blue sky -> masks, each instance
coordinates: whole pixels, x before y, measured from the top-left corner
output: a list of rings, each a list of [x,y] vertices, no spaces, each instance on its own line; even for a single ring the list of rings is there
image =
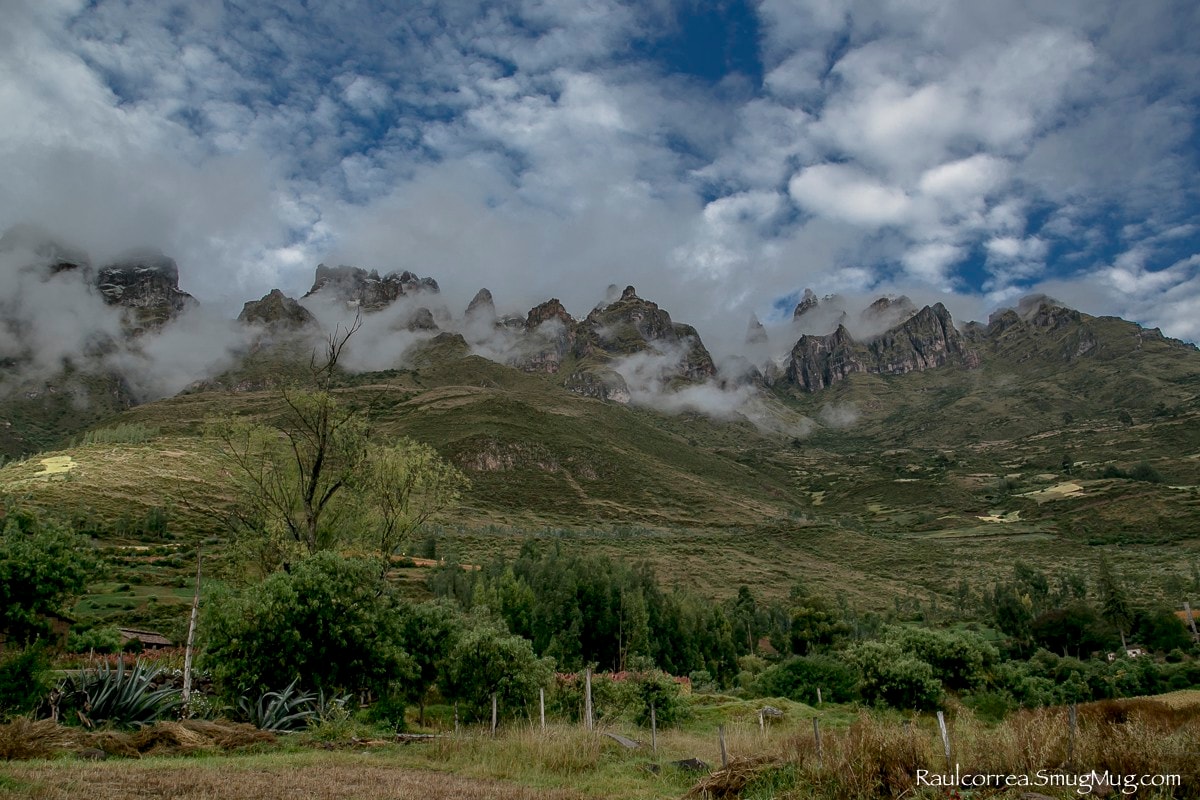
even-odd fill
[[[1197,103],[1200,87],[1200,6],[1192,2],[847,0],[684,2],[301,2],[8,0],[0,44],[0,224],[34,221],[103,256],[138,245],[158,246],[180,261],[184,287],[205,302],[231,308],[276,286],[299,294],[322,259],[433,275],[462,304],[482,285],[513,311],[557,295],[576,313],[586,313],[610,283],[631,283],[706,335],[739,337],[751,312],[767,317],[805,287],[857,297],[904,291],[919,300],[944,299],[960,319],[979,318],[1031,291],[1045,291],[1088,312],[1119,314],[1192,341],[1200,340],[1200,252]]]

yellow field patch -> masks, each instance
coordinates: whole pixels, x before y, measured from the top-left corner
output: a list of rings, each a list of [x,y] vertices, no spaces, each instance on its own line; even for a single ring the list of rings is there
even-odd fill
[[[1020,521],[1020,511],[1016,510],[1002,516],[994,514],[983,516],[976,516],[979,520],[990,523],[1014,523]]]
[[[1021,494],[1020,496],[1029,498],[1039,502],[1064,498],[1078,495],[1083,493],[1083,486],[1078,483],[1072,482],[1064,482],[1044,489]]]
[[[32,477],[37,478],[49,479],[54,476],[61,476],[66,474],[73,470],[77,464],[70,456],[55,456],[39,460],[43,467],[40,471],[34,473]]]

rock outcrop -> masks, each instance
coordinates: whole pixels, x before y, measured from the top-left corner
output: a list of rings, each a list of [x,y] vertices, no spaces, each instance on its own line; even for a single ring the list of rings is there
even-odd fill
[[[819,306],[818,298],[811,288],[806,288],[800,301],[795,308],[793,314],[793,320],[798,320],[806,314]]]
[[[342,265],[333,268],[322,263],[317,266],[314,283],[305,297],[320,293],[338,298],[352,307],[359,308],[366,312],[378,311],[392,304],[400,297],[423,292],[436,293],[440,290],[434,278],[421,278],[409,271],[389,273],[381,277],[377,270],[368,271],[358,267]]]
[[[566,389],[577,394],[627,405],[631,400],[631,394],[623,376],[611,369],[597,367],[574,371],[563,384]]]
[[[844,380],[852,373],[896,375],[936,368],[951,364],[972,368],[980,365],[979,357],[956,328],[948,311],[941,303],[927,306],[897,326],[864,342],[856,342],[843,324],[827,336],[802,336],[791,352],[785,371],[786,381],[807,392],[819,391]]]
[[[519,352],[510,363],[523,371],[554,374],[559,371],[565,358],[570,354],[576,339],[575,330],[577,323],[557,298],[553,298],[531,309],[523,322],[524,339]]]
[[[147,331],[160,328],[197,303],[194,297],[178,288],[179,270],[175,261],[158,251],[147,250],[132,252],[99,270],[96,277],[96,285],[106,304],[122,307],[124,327],[130,334],[139,335]]]
[[[481,321],[491,324],[496,321],[497,315],[492,294],[488,288],[481,288],[469,303],[465,311],[465,316],[468,321]]]
[[[239,322],[261,326],[271,331],[294,331],[317,325],[317,319],[294,299],[287,296],[277,289],[273,290],[259,300],[246,302],[238,318]]]
[[[768,336],[765,328],[761,322],[755,314],[751,314],[748,324],[744,342],[747,347],[754,348],[760,348],[769,344]]]
[[[616,302],[594,310],[575,328],[574,355],[581,360],[592,358],[604,361],[648,351],[664,354],[679,354],[676,377],[691,382],[699,382],[714,377],[716,370],[712,357],[704,346],[695,328],[689,325],[673,322],[667,312],[654,303],[638,297],[634,288],[628,285]]]

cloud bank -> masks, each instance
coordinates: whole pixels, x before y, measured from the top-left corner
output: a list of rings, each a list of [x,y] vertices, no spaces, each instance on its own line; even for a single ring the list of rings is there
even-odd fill
[[[1200,6],[1181,0],[1139,4],[1136,15],[1115,1],[925,3],[836,0],[691,3],[414,2],[395,7],[363,0],[234,4],[210,0],[12,0],[0,36],[0,226],[33,222],[85,247],[97,262],[132,246],[156,246],[180,262],[183,288],[225,317],[274,286],[298,296],[320,260],[435,276],[454,310],[487,285],[503,310],[522,311],[553,295],[582,317],[610,284],[631,284],[701,332],[718,355],[739,350],[750,313],[769,323],[787,317],[803,287],[857,296],[895,293],[942,298],[959,319],[978,317],[1028,291],[1044,291],[1088,312],[1124,315],[1183,339],[1200,340],[1200,243],[1196,119],[1200,56],[1190,36],[1200,25]]]

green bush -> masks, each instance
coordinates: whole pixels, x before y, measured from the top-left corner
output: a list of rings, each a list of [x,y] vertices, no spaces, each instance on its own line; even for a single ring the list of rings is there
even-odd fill
[[[821,689],[821,699],[826,702],[846,702],[856,699],[859,674],[845,663],[828,656],[793,657],[766,669],[753,684],[752,690],[755,695],[763,697],[782,697],[812,705],[817,704],[817,689]]]
[[[45,699],[52,685],[49,658],[43,646],[37,644],[21,649],[15,649],[0,655],[0,721],[32,711]]]
[[[397,681],[406,682],[412,678],[412,663],[401,647],[401,621],[388,583],[380,576],[377,562],[346,558],[324,551],[294,564],[289,572],[279,572],[237,594],[215,593],[206,608],[204,622],[206,652],[203,663],[210,670],[219,689],[229,698],[258,695],[287,684],[300,675],[316,689],[341,692],[368,689],[384,695]]]
[[[857,667],[861,674],[859,690],[864,700],[901,709],[932,710],[940,705],[943,693],[941,682],[935,677],[933,668],[927,663],[902,651],[894,642],[867,641],[854,646],[847,651],[846,656],[850,663]]]
[[[116,627],[100,627],[77,632],[72,630],[67,639],[67,650],[72,653],[86,653],[93,652],[103,654],[118,652],[122,648],[121,635]]]
[[[367,719],[373,723],[386,726],[398,732],[406,729],[407,723],[405,714],[407,706],[405,698],[401,692],[389,692],[374,702],[367,710]]]
[[[506,717],[524,715],[536,704],[539,687],[549,686],[554,673],[552,658],[536,658],[529,640],[509,633],[498,621],[480,617],[458,638],[447,661],[443,693],[449,699],[459,701],[464,719],[481,721],[490,718],[492,694],[496,694],[499,714]]]

